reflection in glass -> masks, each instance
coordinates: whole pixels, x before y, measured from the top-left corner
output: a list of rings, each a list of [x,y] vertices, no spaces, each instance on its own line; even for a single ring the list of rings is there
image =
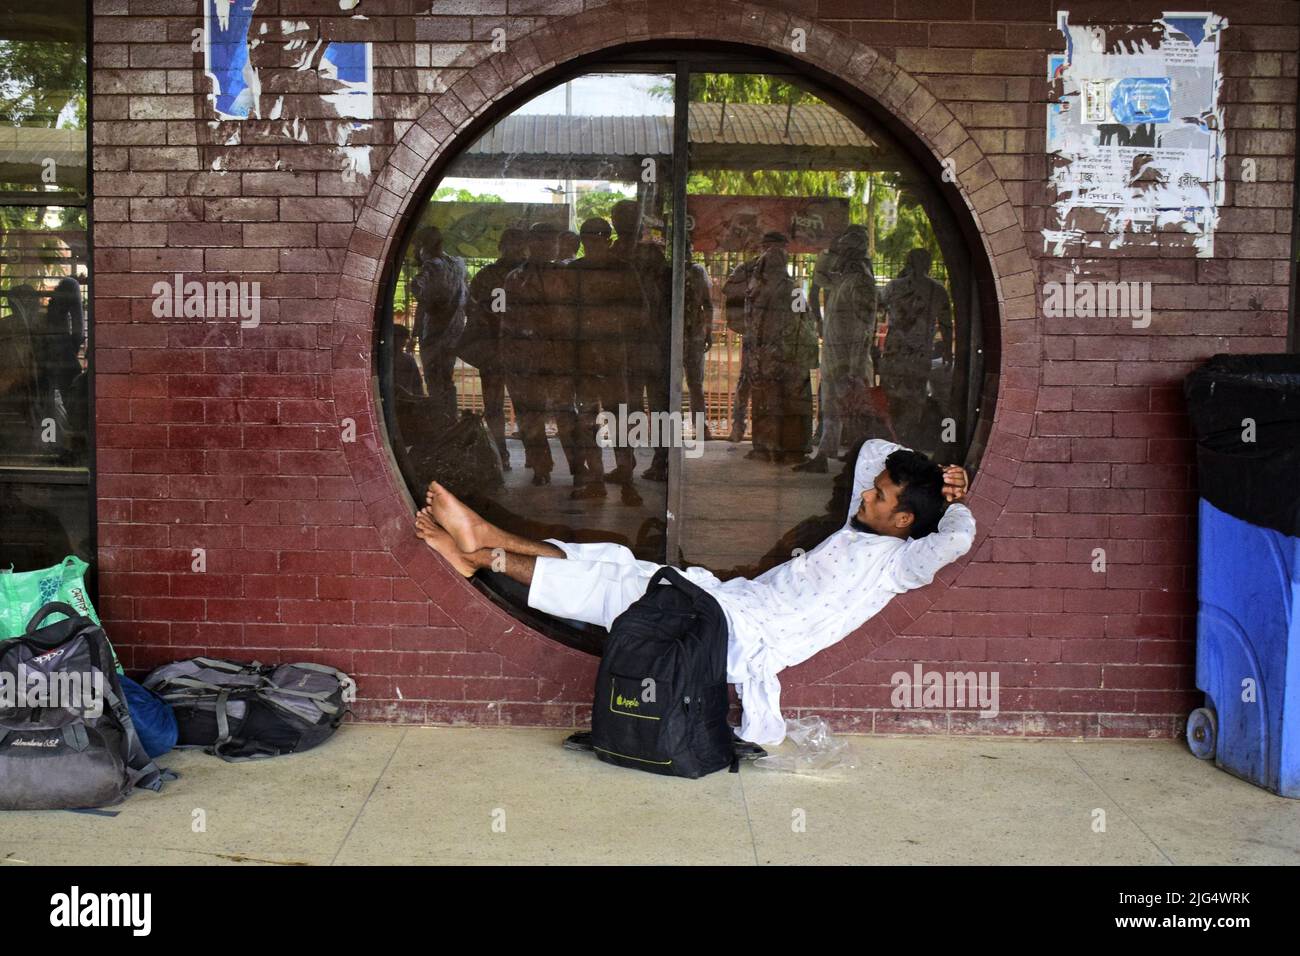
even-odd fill
[[[637,423],[668,412],[672,271],[666,250],[671,247],[671,78],[652,74],[624,73],[582,77],[534,99],[498,123],[452,163],[413,227],[395,283],[389,351],[398,451],[408,483],[419,501],[430,478],[439,480],[504,527],[536,537],[620,541],[647,559],[664,560],[668,447]]]
[[[888,438],[948,462],[963,459],[967,437],[964,380],[953,398],[954,358],[971,343],[956,341],[950,287],[952,263],[961,271],[964,251],[931,185],[909,157],[882,131],[860,125],[823,99],[782,77],[748,73],[695,73],[690,81],[688,209],[693,267],[705,270],[721,307],[702,375],[702,394],[691,393],[691,407],[707,407],[711,431],[732,444],[710,443],[704,455],[684,458],[681,555],[724,576],[758,574],[814,546],[843,521],[854,449],[865,438]]]
[[[89,382],[86,358],[87,322],[82,283],[87,272],[84,208],[0,206],[0,344],[0,466],[39,465],[87,467]]]
[[[87,5],[79,0],[43,0],[38,4],[8,4],[0,23],[0,569],[23,571],[50,566],[75,553],[89,562],[94,558],[89,489],[90,471],[88,332],[85,285],[89,270],[87,218],[86,202],[87,56]]]
[[[497,123],[454,159],[412,226],[393,282],[392,324],[384,333],[391,436],[410,490],[421,503],[428,480],[437,479],[496,524],[529,537],[623,542],[644,560],[705,566],[721,577],[754,576],[817,544],[844,523],[856,449],[864,438],[888,438],[947,463],[965,463],[978,410],[967,385],[980,377],[968,254],[954,220],[931,180],[889,135],[784,77],[751,73],[687,73],[687,180],[673,183],[675,78],[647,71],[587,75],[548,90]],[[674,289],[673,193],[685,199],[678,291]],[[680,344],[681,376],[671,374],[674,331]]]
[[[7,10],[0,19],[0,192],[86,192],[86,9],[78,0],[47,0],[23,12]]]
[[[887,284],[880,298],[887,320],[881,357],[880,384],[888,397],[893,426],[900,436],[913,437],[916,442],[926,442],[924,415],[927,405],[927,389],[933,376],[941,381],[951,375],[953,360],[953,325],[948,289],[930,276],[932,257],[929,250],[917,247],[908,253],[904,265],[895,278]],[[941,387],[936,392],[944,395]]]

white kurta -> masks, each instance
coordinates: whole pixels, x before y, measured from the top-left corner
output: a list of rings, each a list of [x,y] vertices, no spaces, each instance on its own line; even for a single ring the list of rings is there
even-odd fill
[[[739,578],[724,582],[704,568],[684,568],[683,575],[713,596],[724,610],[729,629],[727,680],[738,685],[743,707],[740,737],[761,744],[776,744],[785,738],[785,723],[780,711],[779,672],[842,640],[878,612],[896,594],[927,585],[941,568],[965,554],[973,542],[976,527],[969,509],[959,504],[949,505],[934,534],[907,540],[853,530],[849,522],[890,453],[902,447],[880,439],[863,444],[855,467],[853,491],[844,527],[806,554],[798,556],[751,580]],[[614,544],[575,544],[553,541],[568,557],[537,559],[528,605],[544,612],[609,628],[615,618],[643,594],[649,580],[662,565],[636,559],[626,547]]]

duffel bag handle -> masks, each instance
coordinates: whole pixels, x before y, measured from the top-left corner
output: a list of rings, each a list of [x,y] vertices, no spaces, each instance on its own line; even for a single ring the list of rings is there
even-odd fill
[[[82,616],[78,610],[69,604],[62,602],[50,602],[39,608],[29,621],[26,627],[25,633],[30,635],[35,631],[47,616],[54,613],[61,613],[70,618]]]
[[[331,675],[343,679],[350,679],[346,673],[331,666],[308,662],[299,662],[288,665],[310,671]]]
[[[210,658],[199,656],[191,660],[211,669],[233,673],[243,673],[247,671],[255,671],[262,668],[261,663],[255,660],[246,664],[238,662]]]

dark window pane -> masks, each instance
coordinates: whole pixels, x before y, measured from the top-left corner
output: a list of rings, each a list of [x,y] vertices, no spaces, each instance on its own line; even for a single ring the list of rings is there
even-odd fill
[[[86,360],[87,321],[84,284],[88,269],[84,208],[0,206],[0,466],[87,466],[89,379]]]
[[[18,476],[0,467],[0,568],[21,572],[52,566],[71,553],[92,564],[94,556],[91,545],[88,491],[85,473],[72,470],[58,474],[30,475]]]
[[[84,194],[86,187],[86,13],[84,3],[52,0],[38,4],[4,4],[0,14],[0,192],[19,193],[64,192]]]

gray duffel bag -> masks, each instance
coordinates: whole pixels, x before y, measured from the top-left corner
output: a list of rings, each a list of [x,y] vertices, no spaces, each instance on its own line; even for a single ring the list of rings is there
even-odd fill
[[[179,747],[197,747],[230,761],[300,752],[314,747],[332,735],[348,711],[346,704],[352,697],[353,682],[344,672],[314,662],[273,665],[199,657],[162,665],[150,673],[142,683],[170,703],[177,718]]]

